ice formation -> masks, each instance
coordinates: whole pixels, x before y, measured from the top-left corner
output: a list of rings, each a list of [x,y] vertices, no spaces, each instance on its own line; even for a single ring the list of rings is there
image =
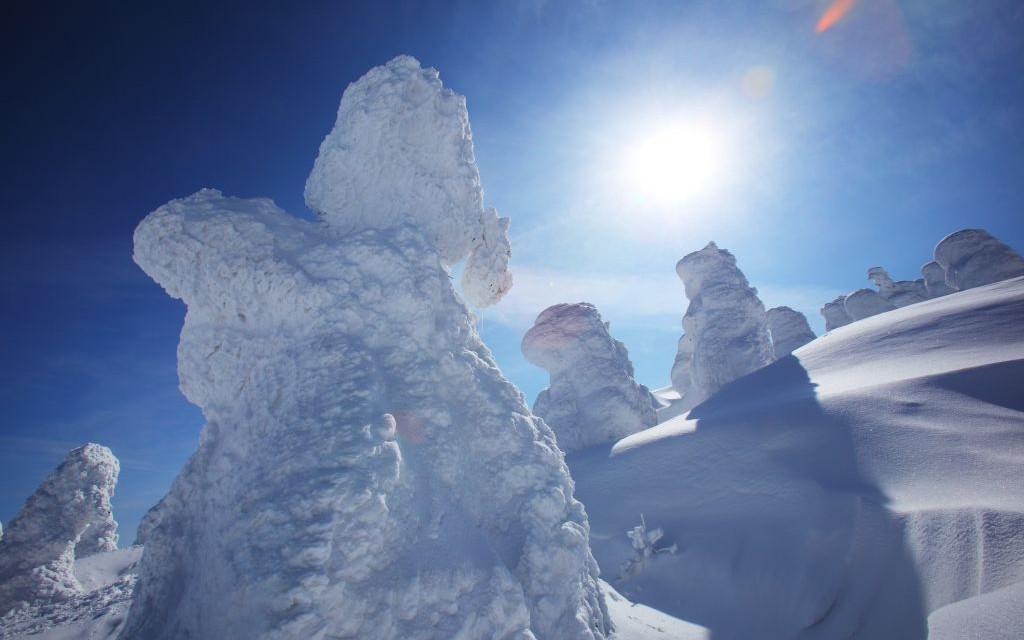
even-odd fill
[[[772,308],[767,311],[767,318],[773,346],[774,359],[777,360],[791,353],[796,349],[814,340],[816,337],[803,313],[798,312],[786,306]]]
[[[593,305],[585,303],[555,305],[543,311],[523,339],[522,350],[528,361],[550,372],[550,386],[539,394],[533,409],[534,413],[545,420],[555,433],[559,448],[567,452],[619,439],[652,426],[657,422],[654,399],[649,390],[634,379],[634,371],[625,346],[609,334],[609,328]]]
[[[893,304],[888,301],[875,291],[870,289],[859,289],[849,294],[845,297],[844,304],[845,309],[849,317],[854,321],[859,320],[892,310],[896,308]]]
[[[105,446],[87,444],[68,453],[64,460],[44,481],[9,524],[0,544],[0,615],[22,603],[36,604],[66,600],[82,591],[73,571],[75,556],[116,549],[117,537],[110,502],[117,481],[119,462]]]
[[[923,279],[908,281],[893,281],[884,267],[871,267],[868,271],[868,278],[874,282],[878,288],[878,293],[891,304],[897,308],[924,301],[929,298]]]
[[[163,499],[148,510],[139,523],[136,532],[136,538],[133,545],[145,545],[148,538],[153,529],[157,526],[162,516],[164,507],[164,501]]]
[[[1024,274],[1024,257],[983,229],[963,229],[947,236],[938,243],[934,250],[934,259],[945,271],[945,283],[954,290],[963,290],[1000,281]]]
[[[929,298],[936,298],[955,292],[945,283],[945,271],[938,262],[932,261],[922,266],[921,271],[923,278],[925,287]]]
[[[673,370],[673,384],[682,397],[684,405],[693,407],[726,384],[771,362],[773,353],[765,309],[757,294],[737,267],[734,256],[726,250],[721,250],[711,241],[707,246],[682,258],[676,268],[690,303],[683,319],[684,334]]]
[[[188,310],[178,349],[182,393],[204,411],[206,422],[198,449],[175,481],[147,537],[137,592],[122,639],[223,638],[429,638],[575,640],[605,638],[608,624],[589,543],[589,525],[550,429],[532,417],[521,394],[501,374],[454,290],[444,265],[474,251],[473,284],[498,296],[503,286],[504,222],[482,207],[464,99],[442,87],[436,72],[402,56],[349,85],[306,187],[307,202],[321,220],[312,224],[290,216],[265,199],[232,199],[210,189],[162,206],[146,218],[135,232],[135,260]]]
[[[820,311],[825,320],[825,326],[827,332],[837,328],[850,324],[853,320],[846,311],[845,304],[846,295],[840,295],[833,300],[825,304]]]

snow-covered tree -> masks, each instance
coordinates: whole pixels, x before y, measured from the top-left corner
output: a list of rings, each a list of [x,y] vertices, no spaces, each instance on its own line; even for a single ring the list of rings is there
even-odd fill
[[[772,341],[774,356],[776,360],[788,355],[798,348],[810,342],[816,338],[804,314],[786,306],[772,308],[767,311],[767,318]]]
[[[945,283],[954,290],[963,290],[996,282],[1024,274],[1024,257],[983,229],[963,229],[943,238],[934,248],[934,259],[945,271]]]
[[[334,129],[325,139],[306,186],[306,201],[320,219],[314,224],[286,214],[267,199],[230,199],[211,189],[168,203],[150,214],[135,231],[135,260],[188,309],[178,351],[181,389],[207,418],[200,444],[159,508],[159,522],[147,532],[136,597],[121,637],[125,640],[195,638],[428,638],[577,640],[605,638],[608,624],[588,539],[588,522],[550,429],[533,418],[519,391],[504,378],[474,329],[474,320],[454,291],[446,267],[469,255],[465,289],[478,305],[496,301],[508,286],[506,222],[484,207],[464,98],[442,87],[437,72],[404,55],[372,71],[345,90]]]
[[[551,385],[540,393],[533,408],[534,413],[545,420],[555,433],[561,450],[568,452],[619,439],[655,425],[657,421],[655,400],[649,390],[634,379],[634,371],[624,344],[610,336],[608,323],[603,321],[597,309],[589,303],[556,304],[543,311],[522,341],[522,350],[528,361],[549,371]]]
[[[684,334],[673,370],[673,384],[686,407],[694,406],[731,381],[764,366],[773,360],[773,352],[764,305],[737,266],[735,258],[729,251],[720,249],[711,241],[707,246],[682,258],[676,268],[690,303],[683,319]]]
[[[82,589],[74,575],[73,567],[76,556],[115,549],[117,541],[116,526],[112,516],[110,500],[117,482],[119,463],[108,448],[95,444],[88,444],[69,452],[57,469],[53,470],[27,501],[8,527],[0,542],[0,615],[21,603],[39,604],[62,601],[80,593]]]

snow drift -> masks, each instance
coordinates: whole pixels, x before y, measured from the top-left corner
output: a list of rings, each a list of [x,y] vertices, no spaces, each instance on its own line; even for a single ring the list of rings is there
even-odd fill
[[[110,500],[117,482],[119,463],[108,448],[91,443],[69,452],[63,461],[41,484],[10,523],[0,542],[0,615],[16,607],[64,601],[80,593],[82,589],[73,572],[74,559],[117,548],[117,525],[112,516]]]
[[[594,552],[603,567],[620,566],[636,553],[627,534],[641,519],[664,532],[660,545],[677,545],[679,552],[653,555],[642,572],[611,581],[616,590],[642,603],[709,628],[715,639],[866,638],[873,640],[945,640],[1013,638],[1024,636],[1024,473],[1024,392],[1024,278],[1016,278],[890,311],[835,330],[766,367],[734,382],[687,414],[609,446],[580,451],[567,458],[592,522]]]
[[[442,88],[436,73],[403,56],[373,70],[345,91],[334,130],[327,136],[306,187],[307,201],[321,222],[302,222],[264,199],[233,199],[208,189],[156,209],[135,230],[135,259],[142,268],[188,308],[178,353],[181,390],[207,417],[199,448],[181,472],[148,529],[136,594],[123,639],[184,638],[482,638],[595,639],[607,636],[606,613],[588,543],[589,525],[550,429],[532,417],[521,394],[504,378],[474,329],[472,317],[453,291],[446,265],[469,253],[469,289],[494,302],[506,287],[507,223],[482,208],[464,98]]]
[[[676,360],[672,370],[672,384],[681,397],[682,406],[692,407],[711,395],[727,383],[772,361],[772,348],[765,308],[741,271],[737,268],[735,259],[729,251],[720,249],[711,241],[707,246],[682,258],[676,268],[690,303],[683,319],[684,334],[680,341]]]
[[[550,375],[550,386],[539,394],[533,408],[534,414],[542,418],[554,430],[560,450],[567,452],[618,439],[652,426],[657,422],[656,401],[646,387],[636,382],[633,368],[624,344],[613,338],[595,306],[585,303],[555,305],[543,311],[522,340],[522,350],[528,361],[548,371]]]

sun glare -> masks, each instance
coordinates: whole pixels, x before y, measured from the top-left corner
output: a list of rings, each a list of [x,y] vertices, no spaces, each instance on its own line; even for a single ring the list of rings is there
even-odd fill
[[[721,176],[725,158],[725,141],[720,133],[706,124],[676,125],[659,130],[627,151],[625,158],[624,175],[628,189],[636,190],[637,195],[652,203],[661,204],[675,204],[710,192]]]

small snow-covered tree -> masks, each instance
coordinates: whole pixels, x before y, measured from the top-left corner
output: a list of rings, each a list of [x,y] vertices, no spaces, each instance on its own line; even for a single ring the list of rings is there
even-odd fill
[[[641,524],[626,532],[632,544],[635,554],[620,567],[621,573],[620,580],[636,576],[644,569],[651,558],[658,554],[667,553],[674,554],[678,550],[675,543],[667,547],[657,547],[657,543],[663,538],[664,532],[660,527],[653,529],[648,529],[644,516],[641,513]]]

